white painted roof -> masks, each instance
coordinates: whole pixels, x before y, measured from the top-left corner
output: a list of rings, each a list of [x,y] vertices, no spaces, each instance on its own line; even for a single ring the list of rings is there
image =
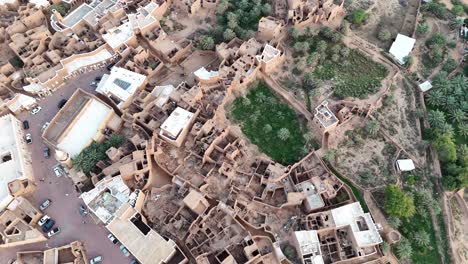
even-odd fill
[[[145,82],[146,76],[141,74],[136,73],[123,68],[117,67],[113,67],[109,75],[104,75],[95,91],[104,95],[109,96],[113,95],[115,97],[119,98],[121,102],[118,106],[119,106],[135,93],[138,88]]]
[[[130,39],[134,35],[133,28],[132,24],[129,22],[127,22],[117,27],[111,29],[107,31],[109,32],[101,36],[103,37],[103,38],[106,42],[112,49],[116,49]]]
[[[298,231],[294,232],[295,237],[298,242],[300,253],[303,257],[310,254],[312,255],[308,258],[304,259],[305,263],[318,264],[323,264],[324,262],[321,254],[320,243],[318,238],[317,231],[313,230],[306,231]],[[306,261],[309,260],[309,262]]]
[[[17,119],[12,115],[7,115],[0,117],[0,184],[0,212],[4,209],[13,198],[9,194],[8,187],[8,183],[16,179],[25,177],[24,172],[24,151],[22,147],[26,148],[25,144],[22,138],[23,133],[20,131],[21,129]],[[11,159],[3,162],[2,157],[10,155]]]
[[[218,71],[209,71],[204,68],[206,67],[202,67],[193,73],[198,78],[202,80],[208,80],[214,77],[220,76]]]
[[[22,108],[27,109],[32,107],[37,102],[35,98],[22,94],[17,93],[11,100],[6,103],[8,107],[12,112],[16,112],[22,109]]]
[[[430,81],[426,81],[422,83],[419,85],[419,89],[420,88],[422,92],[425,92],[431,89],[432,89],[433,86],[432,85]]]
[[[413,48],[415,44],[416,40],[414,39],[401,34],[398,34],[389,51],[389,53],[393,55],[398,62],[403,65],[405,63],[404,58],[409,55]]]
[[[401,172],[402,171],[410,171],[415,169],[415,166],[412,160],[410,159],[405,159],[401,160],[397,160],[397,165]]]
[[[170,135],[174,138],[177,138],[179,134],[189,123],[194,114],[178,106],[164,122],[161,126],[161,136],[164,132]]]
[[[81,111],[73,121],[70,128],[67,129],[66,135],[61,138],[57,145],[57,148],[70,154],[72,158],[79,154],[83,149],[91,143],[92,138],[96,135],[101,125],[108,115],[112,110],[110,107],[94,99],[90,99],[90,101]]]
[[[80,55],[82,56],[77,56],[76,59],[75,59],[70,62],[65,64],[64,66],[69,74],[83,67],[95,64],[106,60],[111,58],[112,54],[106,49],[102,49],[97,53],[86,56]]]
[[[47,7],[51,5],[50,4],[48,0],[29,0],[29,2],[35,4],[37,6],[43,7]]]
[[[46,89],[45,87],[40,84],[34,83],[24,86],[23,87],[24,90],[28,92],[35,93],[39,92]]]
[[[335,223],[336,227],[350,226],[356,241],[358,247],[364,247],[380,243],[382,243],[382,239],[369,213],[364,213],[364,212],[359,202],[356,202],[351,204],[345,205],[331,210],[332,216]],[[367,226],[367,230],[361,230],[358,224],[358,221],[363,221]]]
[[[267,62],[276,57],[280,55],[281,51],[268,44],[267,43],[261,55],[258,55],[256,56],[259,61],[262,61]]]

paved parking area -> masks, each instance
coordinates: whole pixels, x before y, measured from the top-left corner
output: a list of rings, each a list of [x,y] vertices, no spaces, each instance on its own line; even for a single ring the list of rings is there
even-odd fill
[[[57,162],[54,158],[53,150],[49,159],[44,158],[43,153],[44,144],[41,138],[41,128],[44,123],[49,121],[54,117],[58,110],[58,104],[63,98],[68,99],[78,87],[93,93],[95,88],[88,85],[94,78],[103,74],[105,70],[99,70],[79,76],[78,79],[68,81],[68,83],[53,94],[37,102],[43,108],[38,114],[32,115],[28,112],[21,113],[18,117],[21,121],[28,120],[30,125],[28,132],[32,134],[33,142],[30,146],[32,155],[34,175],[37,183],[37,188],[32,197],[28,197],[32,203],[38,206],[44,199],[51,199],[51,206],[44,211],[56,221],[56,225],[62,229],[60,233],[45,242],[38,243],[6,249],[0,249],[0,263],[7,263],[11,259],[16,258],[16,251],[33,250],[42,250],[67,244],[73,241],[78,240],[84,242],[90,258],[99,255],[103,255],[103,264],[125,264],[130,263],[131,259],[124,257],[117,246],[112,244],[107,238],[108,232],[102,224],[96,225],[89,216],[82,217],[79,213],[79,207],[82,202],[74,188],[72,181],[66,177],[57,178],[53,173],[52,168]]]

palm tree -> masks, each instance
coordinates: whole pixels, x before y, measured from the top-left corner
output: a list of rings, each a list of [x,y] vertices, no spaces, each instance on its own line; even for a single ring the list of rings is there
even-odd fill
[[[428,233],[422,230],[417,232],[413,235],[414,242],[415,241],[419,246],[423,247],[427,247],[429,245],[430,241],[430,237]]]
[[[432,90],[427,96],[427,100],[429,104],[435,106],[439,106],[441,105],[443,101],[443,97],[442,93],[438,90]]]
[[[403,259],[410,259],[412,255],[413,251],[410,243],[407,239],[403,238],[397,246],[396,250],[399,257]]]
[[[460,135],[466,138],[467,136],[468,138],[468,125],[465,123],[460,123],[458,126],[458,131]]]
[[[450,118],[453,122],[460,123],[465,120],[466,120],[466,116],[464,111],[461,109],[456,109],[451,113],[449,114]]]
[[[457,99],[456,101],[455,97],[450,95],[451,96],[445,96],[445,103],[444,107],[447,111],[451,111],[455,110],[458,106]]]
[[[368,133],[373,136],[374,135],[376,135],[380,128],[380,124],[379,122],[375,120],[372,120],[367,123],[365,128]]]
[[[278,137],[279,138],[284,141],[286,141],[290,136],[290,131],[286,128],[282,128],[278,131],[277,135]]]
[[[445,116],[443,112],[439,110],[430,110],[428,113],[428,121],[431,126],[435,128],[441,128],[445,123]]]
[[[468,80],[463,74],[459,74],[450,80],[450,85],[453,89],[457,89],[458,88],[465,91],[468,86]]]

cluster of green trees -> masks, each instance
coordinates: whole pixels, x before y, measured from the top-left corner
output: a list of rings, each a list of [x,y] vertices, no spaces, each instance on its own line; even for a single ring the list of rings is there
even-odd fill
[[[468,78],[460,74],[449,80],[446,72],[441,72],[434,77],[433,82],[434,88],[427,94],[426,99],[429,107],[428,118],[431,128],[425,131],[425,135],[426,139],[431,141],[434,147],[437,151],[441,162],[444,176],[443,181],[445,187],[452,190],[468,186],[468,148],[466,144],[466,140],[468,136],[468,128],[467,119],[468,103],[466,94],[468,93]]]
[[[275,160],[283,164],[291,164],[299,160],[314,147],[312,144],[314,140],[312,134],[307,133],[303,133],[303,127],[299,121],[295,113],[288,105],[281,102],[268,85],[263,82],[259,82],[251,86],[253,86],[245,97],[238,97],[234,102],[232,111],[232,115],[235,121],[239,123],[244,134],[265,153]]]
[[[389,185],[385,190],[385,198],[384,209],[388,216],[388,223],[401,231],[403,238],[396,247],[396,252],[399,258],[409,260],[411,259],[414,263],[437,263],[438,259],[438,254],[435,248],[436,243],[435,235],[431,220],[431,211],[437,215],[441,213],[441,209],[438,203],[434,198],[430,189],[432,186],[429,182],[421,179],[422,175],[405,175],[405,178],[411,179],[418,178],[418,184],[412,183],[405,181],[406,186],[404,190],[395,185]]]
[[[293,55],[296,59],[293,73],[300,76],[305,70],[309,70],[303,75],[313,77],[317,80],[328,80],[333,79],[336,83],[334,91],[334,95],[340,98],[353,97],[364,98],[369,94],[373,93],[380,87],[382,79],[386,76],[388,72],[384,66],[374,61],[357,50],[351,49],[341,43],[343,35],[338,32],[332,30],[328,27],[323,27],[319,33],[307,27],[301,35],[295,28],[289,31],[290,44],[293,48]],[[348,27],[344,25],[341,27]]]
[[[69,4],[62,2],[63,3],[55,4],[54,4],[49,7],[49,11],[56,10],[60,15],[65,16],[67,15],[71,7]]]
[[[447,42],[446,37],[442,34],[437,32],[432,35],[425,43],[427,47],[428,47],[430,51],[423,57],[424,63],[430,68],[434,68],[438,65],[444,61],[444,59],[446,51],[446,46]]]
[[[257,29],[259,20],[263,17],[271,15],[272,8],[269,2],[265,0],[221,0],[216,7],[217,25],[213,28],[209,30],[207,34],[201,35],[198,40],[198,47],[206,50],[213,49],[216,43],[227,42],[237,37],[245,40],[255,36]]]
[[[100,161],[107,160],[106,152],[109,148],[114,147],[119,147],[125,142],[125,138],[121,135],[113,134],[108,139],[101,143],[96,142],[92,142],[89,146],[82,150],[73,160],[73,166],[84,173],[89,176],[91,172],[96,172],[96,164]]]

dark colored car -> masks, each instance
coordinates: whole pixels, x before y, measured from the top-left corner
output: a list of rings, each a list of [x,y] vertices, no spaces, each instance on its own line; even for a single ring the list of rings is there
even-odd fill
[[[42,227],[43,232],[49,232],[52,228],[54,226],[55,222],[53,219],[49,219]]]
[[[95,80],[96,82],[100,82],[102,78],[103,77],[99,76],[95,78]]]
[[[25,130],[29,129],[29,123],[26,119],[24,122],[23,120],[23,127]]]
[[[107,66],[107,70],[111,71],[112,67],[116,64],[115,63],[111,63],[111,64]]]
[[[50,151],[49,147],[44,147],[43,153],[45,158],[50,158]]]
[[[58,108],[60,109],[66,104],[67,100],[68,99],[62,99],[58,104]]]

